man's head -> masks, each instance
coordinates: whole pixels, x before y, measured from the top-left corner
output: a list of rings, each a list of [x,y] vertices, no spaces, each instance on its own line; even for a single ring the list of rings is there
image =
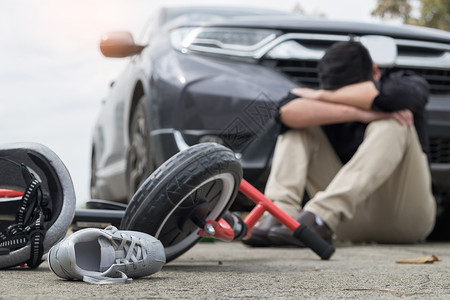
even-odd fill
[[[361,43],[353,41],[347,42],[338,42],[334,44],[328,49],[318,65],[318,73],[321,86],[322,89],[330,90],[334,90],[350,84],[366,81],[373,80],[374,76],[373,62],[368,51]]]

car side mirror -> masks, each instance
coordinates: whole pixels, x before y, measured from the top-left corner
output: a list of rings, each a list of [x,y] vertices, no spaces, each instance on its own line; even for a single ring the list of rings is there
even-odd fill
[[[360,37],[360,42],[367,48],[371,56],[374,63],[381,67],[390,67],[394,66],[397,58],[397,46],[395,41],[393,38],[385,36],[368,35]]]
[[[137,45],[134,41],[132,34],[129,32],[123,31],[125,32],[112,32],[104,34],[101,39],[100,44],[100,49],[103,55],[107,57],[119,58],[131,56],[141,53],[145,46]]]

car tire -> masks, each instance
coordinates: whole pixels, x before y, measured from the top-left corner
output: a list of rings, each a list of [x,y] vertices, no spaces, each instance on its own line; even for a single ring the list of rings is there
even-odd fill
[[[130,145],[127,154],[127,186],[128,190],[127,197],[127,202],[129,202],[138,189],[147,178],[154,170],[154,165],[152,159],[152,154],[150,148],[150,121],[147,112],[147,106],[144,95],[137,103],[132,115],[130,124],[129,137]]]
[[[96,199],[100,197],[97,185],[97,180],[96,171],[97,173],[96,158],[95,151],[93,148],[91,158],[91,169],[90,188],[90,193],[91,199]]]

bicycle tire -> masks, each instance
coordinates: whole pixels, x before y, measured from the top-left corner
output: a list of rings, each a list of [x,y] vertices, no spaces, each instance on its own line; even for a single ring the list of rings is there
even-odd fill
[[[242,178],[242,168],[238,160],[230,149],[215,143],[198,144],[178,153],[169,159],[149,176],[138,190],[131,200],[126,210],[120,226],[123,229],[141,231],[149,234],[160,240],[164,246],[166,255],[166,261],[170,262],[184,253],[195,245],[202,238],[197,235],[199,224],[193,221],[194,216],[202,220],[212,219],[218,220],[231,205],[235,198]]]

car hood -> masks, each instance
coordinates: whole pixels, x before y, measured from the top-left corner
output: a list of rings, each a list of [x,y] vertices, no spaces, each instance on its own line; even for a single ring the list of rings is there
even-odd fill
[[[170,27],[201,26],[228,27],[251,28],[275,29],[287,32],[301,32],[316,33],[339,34],[370,35],[383,35],[395,38],[400,38],[427,41],[450,43],[450,33],[445,31],[417,26],[407,25],[392,25],[358,22],[340,21],[307,17],[295,14],[244,16],[223,18],[216,16],[211,16],[209,19],[207,15],[202,14],[201,17],[192,14],[181,16],[172,22]]]

